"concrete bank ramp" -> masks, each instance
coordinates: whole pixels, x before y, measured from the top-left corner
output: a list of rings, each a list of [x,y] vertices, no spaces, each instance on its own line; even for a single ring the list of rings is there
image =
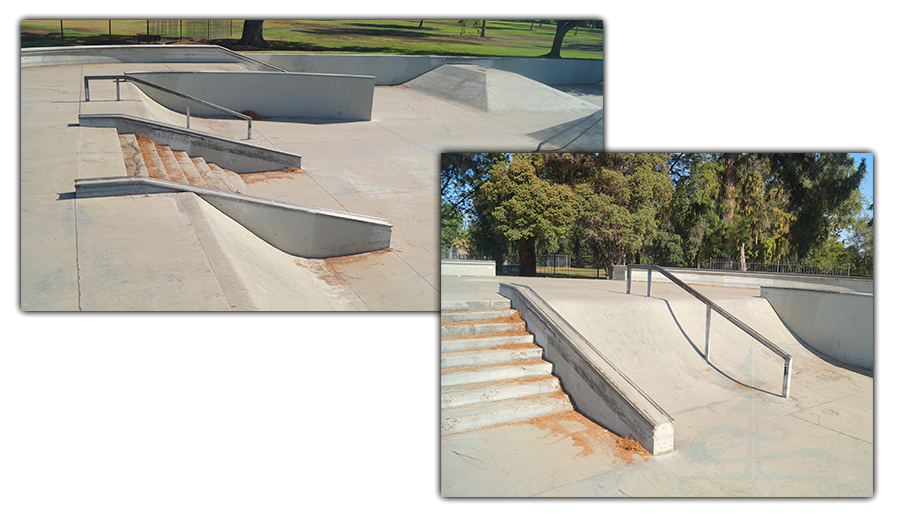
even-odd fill
[[[273,247],[199,197],[189,193],[178,195],[208,255],[219,266],[214,266],[220,284],[234,310],[289,311],[297,310],[310,311],[365,310],[366,306],[344,285],[336,282],[325,261],[309,259],[289,255]]]
[[[697,433],[717,424],[739,401],[750,399],[782,408],[797,408],[796,399],[782,399],[783,360],[717,314],[712,315],[709,365],[703,358],[707,307],[689,296],[648,297],[637,295],[622,295],[615,299],[587,302],[583,300],[547,299],[551,306],[675,420],[675,449],[686,446]],[[822,365],[823,361],[802,345],[785,326],[765,299],[757,297],[714,301],[793,357],[793,386],[803,386],[800,375]]]
[[[443,65],[404,84],[409,88],[479,112],[499,113],[516,112],[547,113],[583,113],[599,111],[600,107],[557,90],[518,74],[474,65]]]

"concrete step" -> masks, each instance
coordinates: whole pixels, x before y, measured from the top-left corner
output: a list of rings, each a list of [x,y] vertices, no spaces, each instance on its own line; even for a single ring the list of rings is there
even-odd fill
[[[522,335],[501,335],[473,338],[451,339],[442,339],[441,344],[441,352],[448,352],[486,348],[513,344],[534,343],[534,336],[530,334]]]
[[[143,135],[137,135],[136,140],[141,151],[144,162],[148,172],[148,176],[159,179],[170,179],[167,168],[160,156],[157,150],[155,142]]]
[[[532,377],[551,375],[552,363],[542,360],[511,363],[441,370],[441,388],[485,384],[499,381],[514,380]]]
[[[181,168],[171,149],[165,146],[160,146],[154,143],[155,150],[166,172],[161,176],[155,175],[151,177],[158,177],[162,179],[172,180],[173,173],[180,172]],[[175,175],[176,181],[179,175]]]
[[[218,178],[223,179],[228,186],[232,187],[231,190],[238,193],[247,194],[251,194],[246,183],[240,175],[234,172],[214,164],[209,164],[211,170],[216,174]]]
[[[561,392],[561,386],[558,379],[554,375],[510,381],[505,381],[481,385],[442,389],[441,398],[441,410],[499,401],[517,398],[556,393]]]
[[[487,404],[478,404],[456,408],[443,409],[441,413],[441,435],[463,432],[506,423],[517,422],[546,415],[572,410],[572,406],[568,396],[562,393],[494,401]]]
[[[497,309],[479,311],[466,310],[462,311],[441,311],[441,324],[474,321],[486,321],[502,317],[510,317],[516,315],[516,310],[509,308]]]
[[[183,151],[172,151],[179,164],[188,184],[199,186],[203,186],[203,179],[187,152]]]
[[[127,176],[140,176],[147,177],[149,174],[142,155],[140,147],[134,134],[123,134],[118,136],[125,166]]]
[[[441,338],[479,335],[495,333],[520,332],[524,333],[525,325],[524,321],[517,321],[515,322],[478,323],[470,324],[454,324],[441,326]]]
[[[200,177],[203,186],[211,188],[219,188],[216,184],[216,178],[209,168],[205,161],[202,157],[192,157],[190,158]]]
[[[441,301],[441,311],[477,310],[510,308],[510,304],[509,300],[501,298],[494,300],[449,301],[447,302]]]
[[[533,345],[514,348],[493,348],[455,352],[442,352],[441,359],[441,369],[446,369],[467,367],[541,360],[543,353],[542,348]]]

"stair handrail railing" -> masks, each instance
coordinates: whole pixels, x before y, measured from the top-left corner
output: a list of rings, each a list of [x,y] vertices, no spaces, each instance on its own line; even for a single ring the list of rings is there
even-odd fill
[[[252,139],[252,117],[212,103],[153,83],[145,80],[127,75],[88,75],[84,77],[84,85],[85,101],[90,102],[89,83],[90,80],[113,80],[116,84],[116,101],[121,101],[120,94],[120,83],[124,81],[145,85],[159,90],[168,94],[180,97],[186,100],[186,127],[190,130],[190,103],[192,102],[217,110],[221,111],[235,117],[246,120],[248,124],[247,139]]]
[[[631,295],[632,269],[647,270],[647,296],[651,298],[652,272],[657,271],[681,288],[706,305],[705,361],[710,364],[710,343],[711,311],[715,311],[730,322],[759,342],[764,346],[784,360],[784,367],[782,397],[788,399],[790,386],[792,361],[792,357],[786,352],[696,290],[685,283],[665,269],[656,265],[638,265],[626,265],[626,293]]]

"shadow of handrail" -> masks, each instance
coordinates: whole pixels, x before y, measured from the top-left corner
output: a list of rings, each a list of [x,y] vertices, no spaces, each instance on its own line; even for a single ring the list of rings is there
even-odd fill
[[[784,360],[784,367],[782,397],[789,398],[789,392],[791,375],[792,357],[783,350],[702,294],[682,281],[667,270],[656,265],[626,265],[626,293],[631,295],[632,269],[647,270],[647,296],[651,298],[652,278],[652,271],[656,271],[667,277],[671,281],[707,306],[706,321],[705,360],[711,364],[709,358],[711,311],[714,311],[759,342]]]

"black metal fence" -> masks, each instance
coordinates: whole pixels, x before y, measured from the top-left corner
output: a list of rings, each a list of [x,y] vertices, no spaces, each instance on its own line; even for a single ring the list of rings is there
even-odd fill
[[[243,20],[147,20],[147,32],[148,36],[170,41],[177,40],[187,40],[200,41],[233,37],[241,33],[243,26]]]
[[[536,254],[536,271],[539,276],[594,278],[606,278],[605,268],[601,265],[595,266],[584,265],[580,266],[573,266],[571,255],[559,254]],[[462,252],[455,249],[442,249],[441,260],[494,260],[491,257],[475,253]],[[519,263],[518,256],[514,254],[504,257],[504,265],[498,268],[498,273],[505,275],[518,275]]]
[[[727,259],[709,259],[709,268],[716,270],[728,270],[754,272],[824,275],[839,276],[850,276],[851,264],[833,265],[817,264],[800,261],[780,260],[773,262],[744,261]]]

